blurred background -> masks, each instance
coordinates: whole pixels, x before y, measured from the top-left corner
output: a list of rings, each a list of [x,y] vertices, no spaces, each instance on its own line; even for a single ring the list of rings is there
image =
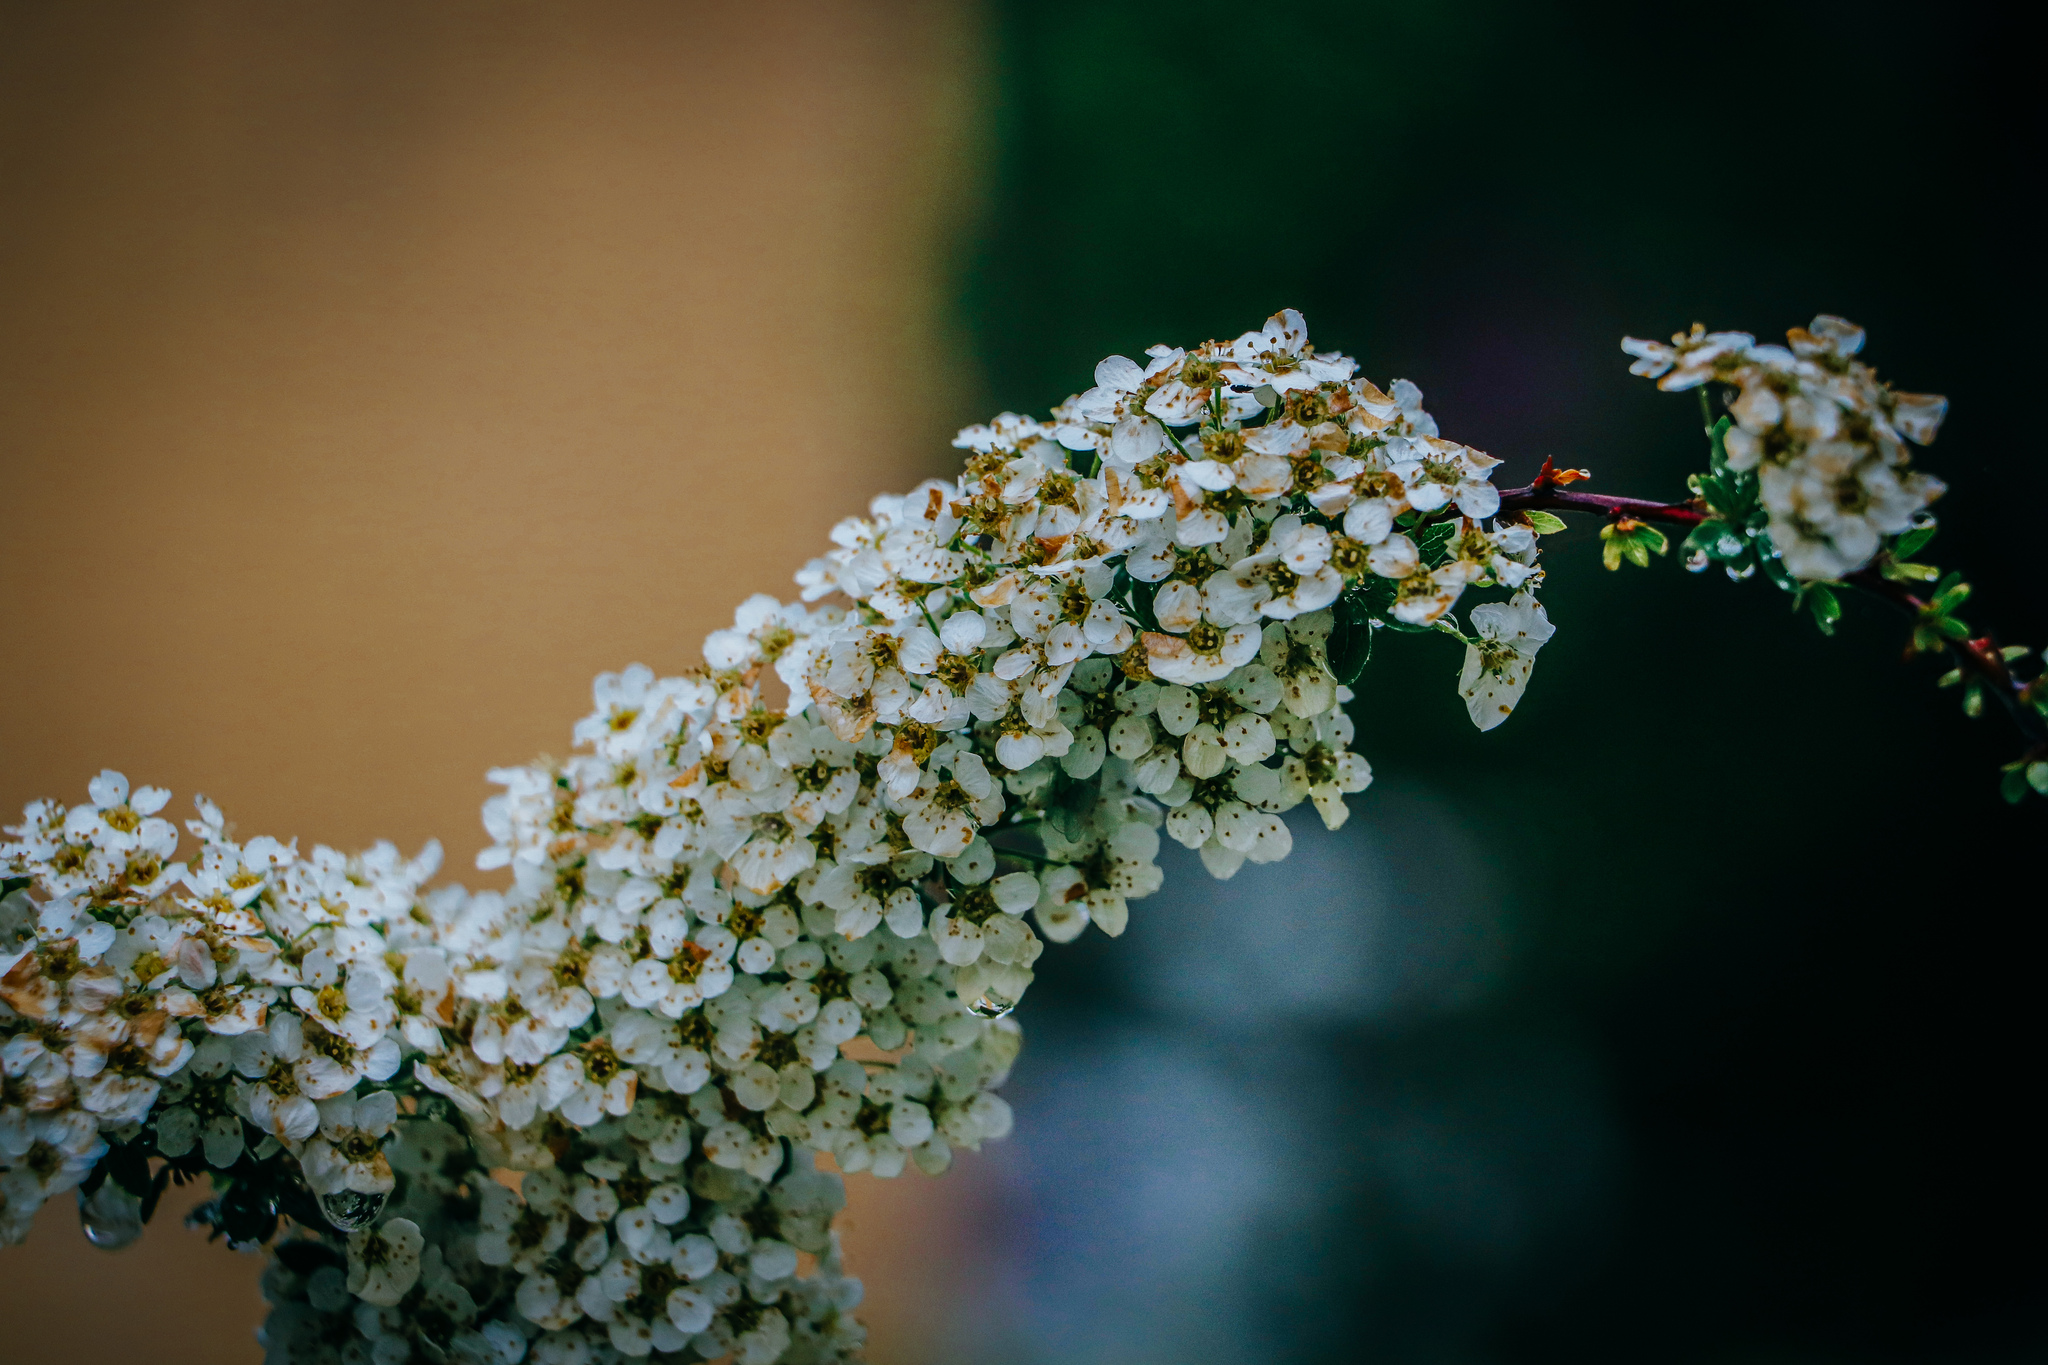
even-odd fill
[[[1110,352],[1235,334],[1289,303],[1376,379],[1414,378],[1448,433],[1502,457],[1505,487],[1552,454],[1614,492],[1673,497],[1701,456],[1691,404],[1628,377],[1616,340],[1704,323],[1772,334],[1828,310],[1865,323],[1882,374],[1955,404],[1927,464],[1953,485],[1931,555],[1979,584],[1969,617],[2031,644],[2048,638],[2035,558],[2048,475],[2029,435],[2041,290],[2029,46],[1992,5],[1789,5],[1727,13],[1568,3],[1039,3],[159,4],[6,4],[0,18],[0,804],[81,792],[99,766],[220,800],[242,828],[343,845],[440,837],[465,876],[487,766],[565,747],[592,673],[637,659],[673,671],[748,591],[781,591],[836,517],[953,464],[950,431],[1000,408],[1044,411]],[[2048,1360],[2040,1135],[2042,807],[2007,809],[1994,788],[2008,733],[1963,719],[1927,663],[1901,666],[1899,623],[1862,602],[1826,641],[1759,582],[1600,570],[1591,527],[1555,538],[1547,600],[1560,629],[1515,720],[1481,738],[1454,697],[1455,647],[1420,637],[1380,650],[1359,690],[1360,743],[1380,776],[1338,836],[1298,826],[1295,857],[1218,885],[1181,857],[1125,935],[1049,953],[1027,1007],[1014,1136],[937,1180],[854,1181],[846,1237],[882,1364],[1309,1361],[1761,1365]],[[0,1361],[254,1361],[255,1265],[169,1225],[110,1261],[53,1205],[29,1246],[0,1253]]]

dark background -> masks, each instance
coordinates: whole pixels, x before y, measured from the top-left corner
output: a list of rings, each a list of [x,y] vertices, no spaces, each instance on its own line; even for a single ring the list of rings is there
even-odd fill
[[[1137,1355],[1278,1360],[1673,1362],[2019,1361],[2045,1358],[2038,1102],[2043,802],[2008,809],[1995,783],[2014,746],[2003,720],[1966,721],[1931,661],[1901,664],[1902,624],[1879,603],[1851,601],[1839,636],[1825,640],[1761,579],[1600,569],[1593,526],[1545,540],[1553,640],[1513,721],[1481,737],[1454,696],[1455,645],[1415,636],[1383,646],[1358,689],[1358,743],[1382,777],[1354,818],[1410,878],[1484,898],[1492,964],[1446,998],[1262,1022],[1132,985],[1131,945],[1170,980],[1199,968],[1207,940],[1176,932],[1186,902],[1250,922],[1280,900],[1333,894],[1312,863],[1215,888],[1184,858],[1118,945],[1094,937],[1041,963],[1020,1079],[1020,1139],[1037,1123],[1169,1135],[1153,1177],[1177,1181],[1179,1102],[1137,1118],[1129,1087],[1095,1096],[1075,1072],[1132,1030],[1201,1057],[1241,1097],[1290,1065],[1323,1079],[1289,1124],[1317,1156],[1287,1179],[1296,1212],[1240,1212],[1227,1287],[1101,1297],[1102,1331],[1141,1311],[1163,1323],[1234,1297],[1241,1336]],[[1447,434],[1503,457],[1500,485],[1524,484],[1544,455],[1595,471],[1594,490],[1676,499],[1704,458],[1693,399],[1630,377],[1616,341],[1704,323],[1772,339],[1826,310],[1869,328],[1867,355],[1898,388],[1949,394],[1952,416],[1921,463],[1951,483],[1930,557],[1978,585],[1966,617],[2010,642],[2048,639],[2032,513],[2048,494],[2033,436],[2041,275],[2033,210],[2035,49],[1986,5],[1669,7],[1502,3],[1229,5],[1036,0],[995,7],[995,188],[963,289],[991,405],[1043,413],[1108,353],[1235,334],[1289,303],[1376,380],[1416,379]],[[1077,1258],[1158,1254],[1160,1240],[1095,1247],[1071,1180],[1021,1174],[1011,1220],[1024,1294],[1041,1314]],[[1080,1359],[1117,1354],[1072,1324]]]

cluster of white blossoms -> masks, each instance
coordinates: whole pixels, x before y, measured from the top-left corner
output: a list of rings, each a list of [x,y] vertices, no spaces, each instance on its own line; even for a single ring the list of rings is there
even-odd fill
[[[1930,444],[1947,412],[1947,399],[1936,395],[1897,393],[1878,380],[1870,366],[1856,359],[1866,340],[1863,329],[1837,316],[1819,315],[1808,327],[1788,331],[1788,346],[1759,345],[1749,333],[1707,332],[1699,325],[1666,343],[1627,338],[1622,348],[1637,358],[1630,372],[1659,379],[1660,389],[1680,390],[1715,381],[1735,388],[1728,410],[1734,423],[1725,438],[1727,466],[1739,472],[1755,471],[1770,537],[1791,576],[1806,581],[1838,580],[1870,564],[1887,537],[1909,530],[1921,512],[1946,490],[1938,478],[1910,469],[1907,442]]]
[[[1132,902],[1158,889],[1161,828],[1220,878],[1290,851],[1286,812],[1308,801],[1331,829],[1370,780],[1328,652],[1332,631],[1440,630],[1467,642],[1461,693],[1482,728],[1511,709],[1546,638],[1533,531],[1501,511],[1488,456],[1440,437],[1411,383],[1378,390],[1343,356],[1315,352],[1291,310],[1232,342],[1113,358],[1046,423],[1009,414],[961,433],[965,474],[878,500],[801,573],[802,604],[752,598],[705,646],[705,667],[670,679],[641,667],[599,677],[571,759],[496,771],[481,867],[509,870],[506,890],[429,889],[439,849],[407,862],[387,844],[357,856],[232,835],[202,798],[187,862],[161,792],[103,772],[82,806],[37,802],[0,848],[0,1243],[19,1240],[42,1201],[75,1187],[96,1241],[130,1237],[167,1178],[220,1172],[229,1189],[202,1217],[236,1241],[262,1241],[283,1213],[301,1225],[266,1278],[276,1361],[737,1359],[750,1365],[844,1359],[861,1345],[831,1230],[843,1172],[937,1171],[1011,1127],[999,1086],[1020,1047],[1013,1020],[1044,943],[1124,930]],[[1471,610],[1467,637],[1449,613],[1476,586],[1513,594]]]

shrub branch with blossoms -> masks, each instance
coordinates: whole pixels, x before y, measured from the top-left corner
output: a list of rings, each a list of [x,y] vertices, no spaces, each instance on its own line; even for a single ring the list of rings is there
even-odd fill
[[[999,1087],[1021,1044],[1012,1012],[1047,941],[1124,932],[1132,903],[1158,890],[1161,830],[1222,878],[1290,851],[1286,812],[1307,801],[1333,830],[1371,778],[1344,707],[1380,633],[1448,634],[1464,646],[1458,693],[1482,730],[1511,712],[1552,629],[1539,600],[1538,538],[1567,510],[1601,513],[1610,566],[1667,548],[1657,523],[1691,526],[1690,560],[1771,576],[1832,627],[1832,582],[1871,583],[1911,607],[1919,646],[1949,650],[2038,731],[2042,686],[1953,619],[1957,585],[1912,597],[1935,482],[1908,470],[1900,437],[1931,439],[1942,402],[1889,393],[1853,358],[1860,333],[1824,318],[1784,351],[1724,332],[1628,346],[1666,387],[1717,385],[1733,396],[1691,500],[1670,505],[1570,491],[1580,472],[1554,470],[1503,497],[1489,482],[1495,459],[1441,436],[1412,383],[1375,387],[1344,356],[1316,351],[1291,310],[1231,342],[1112,358],[1046,422],[1009,414],[961,433],[963,475],[878,499],[799,574],[800,603],[751,598],[706,644],[702,669],[665,679],[640,666],[600,677],[571,759],[494,771],[481,866],[509,872],[508,890],[429,888],[440,858],[238,839],[203,797],[182,841],[163,792],[102,772],[80,805],[33,804],[0,851],[0,1242],[18,1241],[45,1200],[74,1190],[88,1238],[114,1248],[134,1239],[170,1184],[207,1179],[216,1193],[191,1220],[238,1245],[274,1244],[263,1338],[272,1361],[613,1362],[623,1357],[807,1362],[851,1359],[863,1343],[833,1227],[844,1172],[938,1171],[1012,1126]],[[2016,771],[2048,787],[2039,751]]]

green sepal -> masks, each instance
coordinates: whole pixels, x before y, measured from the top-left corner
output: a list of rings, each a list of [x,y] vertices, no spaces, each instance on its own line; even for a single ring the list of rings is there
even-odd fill
[[[1535,510],[1526,513],[1530,526],[1537,535],[1553,534],[1565,530],[1568,524],[1555,515],[1545,511]]]

